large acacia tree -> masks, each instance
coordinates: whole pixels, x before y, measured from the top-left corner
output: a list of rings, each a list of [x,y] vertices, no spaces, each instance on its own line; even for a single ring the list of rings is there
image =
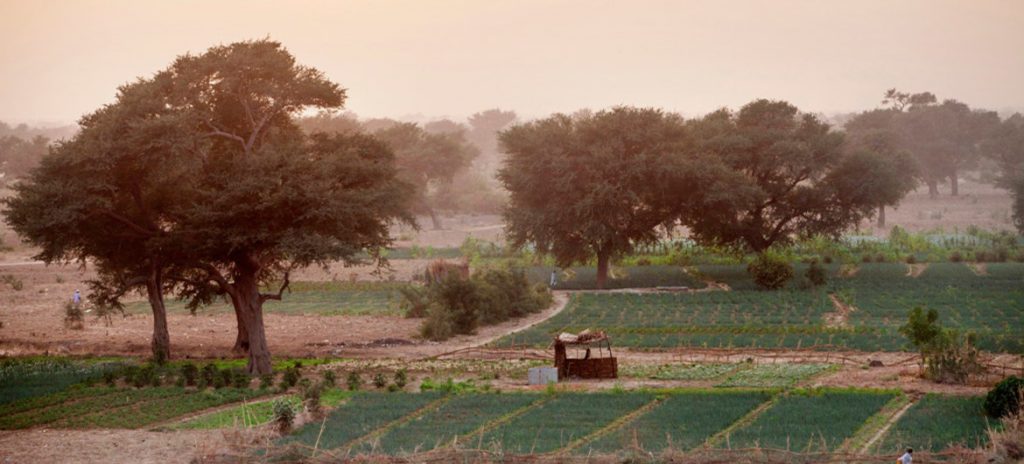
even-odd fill
[[[174,284],[166,278],[176,258],[163,240],[175,224],[174,205],[181,200],[180,192],[189,190],[197,161],[188,150],[191,138],[188,132],[162,102],[158,81],[145,81],[122,86],[117,101],[82,118],[80,132],[70,140],[58,144],[25,181],[15,185],[15,195],[6,201],[6,221],[28,242],[40,248],[36,258],[48,263],[93,261],[99,278],[90,282],[89,298],[99,305],[121,307],[120,298],[131,290],[141,290],[147,297],[153,313],[154,327],[151,346],[154,359],[160,361],[170,358],[170,342],[163,296]]]
[[[734,175],[716,204],[694,201],[680,217],[697,241],[743,246],[759,254],[776,243],[786,243],[797,237],[819,234],[835,237],[874,213],[878,205],[891,201],[888,190],[880,188],[881,176],[902,174],[884,169],[879,156],[860,153],[849,155],[845,149],[843,136],[813,115],[802,113],[793,105],[781,101],[755,100],[734,113],[724,110],[712,113],[689,124],[698,145],[697,152],[708,154],[726,166]]]
[[[387,226],[394,220],[412,221],[406,210],[410,187],[397,179],[393,152],[384,144],[365,135],[307,136],[292,122],[295,115],[309,108],[338,108],[344,102],[344,91],[315,69],[301,66],[279,43],[265,40],[214,47],[205,53],[180,57],[167,69],[139,82],[149,90],[139,98],[160,111],[155,114],[124,114],[118,123],[129,132],[157,120],[163,130],[135,132],[124,152],[129,155],[161,150],[172,141],[176,155],[167,163],[140,164],[142,173],[157,175],[181,162],[187,167],[186,175],[174,185],[171,199],[158,205],[167,212],[155,221],[153,230],[136,230],[145,257],[161,258],[178,292],[196,306],[225,295],[234,305],[239,330],[235,346],[248,352],[250,373],[268,373],[271,367],[262,314],[263,302],[280,298],[288,283],[288,271],[296,267],[338,260],[352,261],[360,250],[375,250],[390,243]],[[109,260],[111,277],[136,274],[138,262]],[[107,202],[106,215],[115,218],[129,210],[119,203]],[[81,192],[70,189],[53,197],[59,202],[73,202]],[[62,223],[42,214],[39,227],[65,227]],[[101,159],[95,167],[98,171],[119,169]],[[281,285],[276,294],[260,291],[274,281]],[[68,156],[76,157],[79,150],[70,150]]]
[[[553,254],[560,267],[597,259],[597,287],[605,286],[611,260],[631,250],[636,244],[657,240],[657,226],[673,222],[672,213],[687,195],[700,190],[692,169],[680,165],[690,161],[682,156],[690,146],[684,121],[680,116],[646,108],[619,107],[595,113],[583,112],[573,116],[558,114],[545,119],[513,126],[500,134],[500,143],[507,156],[497,177],[511,194],[505,213],[507,235],[513,245],[533,244],[539,251]]]

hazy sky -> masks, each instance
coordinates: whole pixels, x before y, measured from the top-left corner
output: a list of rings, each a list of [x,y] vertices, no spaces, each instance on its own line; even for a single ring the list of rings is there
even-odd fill
[[[179,54],[201,52],[212,45],[268,36],[283,43],[303,64],[317,67],[350,91],[347,108],[363,116],[405,116],[417,114],[460,118],[491,106],[512,109],[527,117],[621,104],[656,106],[693,115],[725,106],[737,107],[757,97],[787,99],[807,111],[834,112],[876,107],[884,89],[927,90],[986,108],[1024,107],[1024,1],[702,1],[428,1],[263,1],[121,0],[84,1],[0,0],[0,120],[68,122],[113,100],[117,85],[164,68]]]

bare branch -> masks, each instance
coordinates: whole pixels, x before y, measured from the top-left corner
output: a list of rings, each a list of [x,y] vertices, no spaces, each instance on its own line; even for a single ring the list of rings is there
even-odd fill
[[[282,297],[284,291],[289,288],[290,280],[290,270],[285,272],[283,281],[282,285],[279,290],[276,294],[267,294],[261,293],[260,295],[261,303],[270,300],[275,300],[280,301]]]

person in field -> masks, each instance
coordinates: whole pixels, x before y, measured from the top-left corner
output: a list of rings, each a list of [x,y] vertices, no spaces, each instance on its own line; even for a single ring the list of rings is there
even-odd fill
[[[555,270],[552,270],[550,278],[550,282],[549,286],[550,288],[554,288],[556,286],[557,282],[557,275]]]
[[[911,448],[907,448],[906,452],[901,456],[897,462],[899,464],[911,464],[912,462],[912,457],[913,449]]]
[[[80,292],[77,288],[74,292],[73,297],[73,303],[75,306],[79,306],[81,302],[81,297]]]

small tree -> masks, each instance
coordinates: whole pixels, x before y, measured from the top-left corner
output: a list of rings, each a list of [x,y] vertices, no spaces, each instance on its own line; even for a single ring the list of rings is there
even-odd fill
[[[922,308],[916,306],[910,313],[907,324],[900,327],[899,332],[908,338],[920,352],[925,369],[925,376],[939,383],[966,383],[971,376],[981,372],[983,368],[978,359],[979,353],[975,345],[973,334],[962,334],[954,330],[942,329],[938,314],[934,309],[929,309],[926,314]]]

